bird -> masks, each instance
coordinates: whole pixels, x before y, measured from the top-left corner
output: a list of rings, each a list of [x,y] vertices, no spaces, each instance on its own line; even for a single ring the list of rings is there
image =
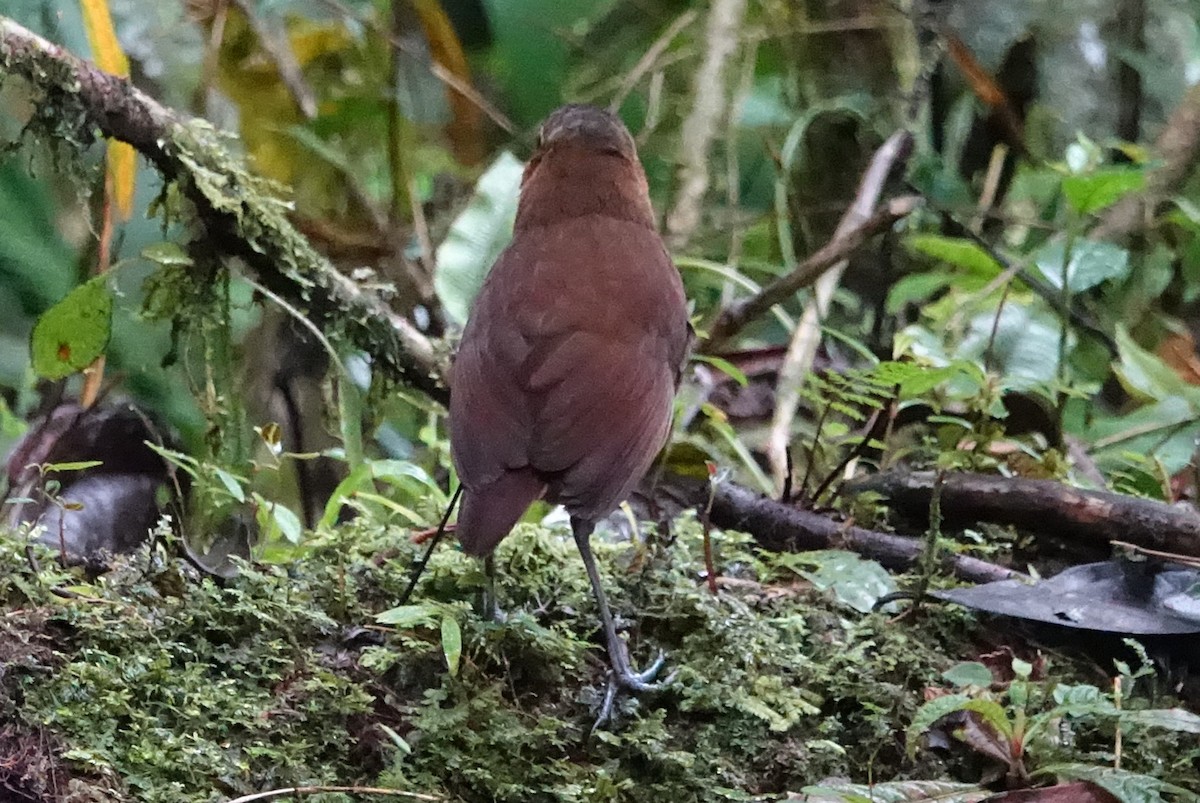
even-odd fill
[[[633,671],[625,644],[618,636],[589,542],[597,522],[614,510],[645,475],[670,435],[673,403],[693,337],[683,283],[658,231],[646,178],[631,134],[617,115],[588,104],[568,104],[551,113],[539,128],[536,147],[523,172],[512,240],[490,269],[472,306],[451,371],[449,421],[451,456],[464,493],[456,530],[463,551],[488,558],[536,499],[565,506],[598,609],[612,674],[601,722],[607,717],[616,687],[635,693],[652,689],[664,655],[641,673]]]

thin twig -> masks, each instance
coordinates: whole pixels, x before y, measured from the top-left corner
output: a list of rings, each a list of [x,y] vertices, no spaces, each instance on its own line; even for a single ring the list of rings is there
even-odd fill
[[[274,64],[278,72],[281,81],[305,119],[312,120],[317,117],[318,107],[315,93],[304,77],[302,71],[289,42],[277,29],[265,23],[254,6],[247,0],[232,0],[232,2],[245,16],[260,45]]]
[[[800,392],[805,377],[810,370],[821,340],[821,322],[827,317],[834,293],[848,262],[848,258],[841,258],[817,279],[812,299],[806,307],[791,339],[780,370],[776,387],[776,403],[766,445],[767,457],[777,484],[780,485],[785,467],[785,451],[791,439],[792,426],[800,400]],[[861,180],[854,199],[835,230],[834,241],[860,229],[870,220],[882,196],[889,176],[904,165],[913,148],[913,136],[908,130],[901,130],[892,134],[876,152]]]
[[[449,519],[463,491],[463,486],[460,485],[453,494],[447,506],[446,511],[423,556],[413,567],[409,584],[400,597],[398,604],[402,605],[406,604],[414,590],[430,559],[434,550],[445,533]]]
[[[793,271],[769,284],[756,295],[732,304],[722,312],[710,330],[709,336],[699,349],[704,353],[715,353],[748,324],[778,304],[789,299],[797,291],[810,285],[827,270],[854,253],[876,234],[889,229],[898,221],[908,216],[920,206],[922,199],[911,195],[894,198],[884,204],[861,225],[842,236],[836,237],[799,264]]]
[[[657,39],[652,43],[625,78],[609,105],[609,110],[616,113],[635,86],[655,65],[658,60],[680,33],[697,19],[699,13],[694,9],[689,9],[677,17]]]

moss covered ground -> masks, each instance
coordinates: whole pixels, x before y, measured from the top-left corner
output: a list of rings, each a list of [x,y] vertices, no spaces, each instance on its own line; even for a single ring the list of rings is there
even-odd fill
[[[91,582],[56,567],[52,553],[38,551],[35,572],[22,542],[0,540],[0,749],[11,758],[0,774],[15,800],[134,801],[157,803],[224,800],[270,788],[311,785],[367,785],[405,790],[449,801],[694,801],[771,799],[832,776],[857,780],[943,777],[947,770],[934,752],[905,756],[904,730],[941,673],[976,650],[977,624],[963,610],[936,606],[901,620],[853,611],[732,533],[716,536],[722,589],[714,597],[700,577],[701,538],[695,521],[683,520],[648,546],[596,541],[604,579],[639,666],[664,649],[669,681],[661,692],[620,698],[615,722],[590,732],[606,685],[595,608],[579,558],[567,532],[522,524],[497,552],[498,598],[507,615],[499,622],[479,616],[483,566],[448,544],[438,549],[409,606],[393,616],[397,626],[378,625],[376,615],[397,605],[417,550],[403,531],[361,520],[315,536],[280,563],[247,565],[228,582],[197,576],[187,563],[144,551]],[[329,802],[358,799],[332,792],[303,798]]]

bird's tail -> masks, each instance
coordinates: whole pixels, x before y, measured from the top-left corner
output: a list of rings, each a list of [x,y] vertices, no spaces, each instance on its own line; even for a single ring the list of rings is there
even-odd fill
[[[545,493],[546,483],[535,475],[531,468],[505,471],[495,482],[465,491],[456,531],[465,553],[477,556],[490,554],[526,511],[530,504]]]

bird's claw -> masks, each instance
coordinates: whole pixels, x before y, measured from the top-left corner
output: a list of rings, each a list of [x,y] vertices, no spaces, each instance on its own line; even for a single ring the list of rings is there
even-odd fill
[[[661,651],[651,665],[640,673],[634,672],[626,661],[624,666],[617,668],[614,672],[613,681],[618,687],[633,693],[655,691],[661,688],[663,684],[653,682],[665,664],[666,654]]]
[[[613,669],[609,676],[605,696],[598,716],[592,728],[593,733],[601,727],[611,721],[618,692],[623,690],[632,694],[659,691],[674,679],[674,673],[661,681],[655,682],[655,679],[665,665],[666,655],[661,651],[650,666],[641,672],[634,672],[629,665],[627,655],[620,662],[620,666]]]

